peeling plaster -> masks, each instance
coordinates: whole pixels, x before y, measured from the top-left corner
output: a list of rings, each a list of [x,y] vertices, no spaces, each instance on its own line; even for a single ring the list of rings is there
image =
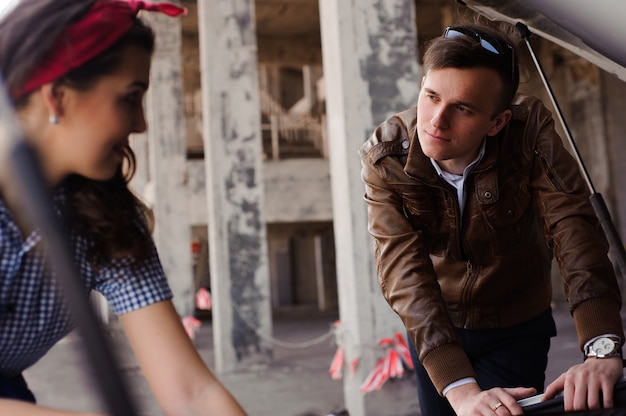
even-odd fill
[[[239,149],[236,154],[235,162],[225,180],[226,199],[234,208],[227,225],[227,234],[229,258],[229,267],[231,275],[231,295],[233,303],[233,311],[234,323],[232,330],[232,338],[238,362],[252,351],[262,353],[260,341],[255,329],[262,327],[257,311],[261,309],[267,297],[262,289],[255,281],[256,272],[263,263],[261,241],[261,213],[258,198],[254,198],[257,185],[257,171],[254,166],[255,157],[244,149]]]
[[[377,125],[392,114],[410,106],[417,100],[417,81],[415,77],[417,70],[417,50],[414,29],[414,18],[411,4],[407,2],[390,4],[386,1],[380,0],[374,7],[377,13],[377,26],[370,28],[368,38],[371,51],[361,63],[361,74],[364,79],[369,81],[369,94],[371,98],[371,110]]]
[[[259,353],[262,352],[260,339],[256,332],[256,328],[262,327],[257,311],[261,309],[266,300],[264,292],[255,282],[254,275],[261,262],[261,248],[258,236],[241,233],[239,229],[242,221],[236,214],[228,224],[228,240],[230,256],[229,263],[231,274],[231,296],[233,304],[233,312],[234,324],[232,328],[232,338],[238,362],[252,351]]]

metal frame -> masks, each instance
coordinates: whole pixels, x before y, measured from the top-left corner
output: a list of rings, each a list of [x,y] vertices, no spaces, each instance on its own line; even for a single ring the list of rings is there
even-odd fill
[[[530,41],[531,32],[525,24],[518,22],[516,27],[528,49],[557,114],[559,120],[564,130],[567,139],[573,150],[573,153],[578,164],[583,177],[591,194],[590,201],[606,236],[611,246],[615,251],[616,262],[620,271],[622,276],[626,276],[626,251],[618,232],[613,222],[609,211],[601,194],[597,192],[585,167],[584,163],[557,101],[543,69],[535,53]]]

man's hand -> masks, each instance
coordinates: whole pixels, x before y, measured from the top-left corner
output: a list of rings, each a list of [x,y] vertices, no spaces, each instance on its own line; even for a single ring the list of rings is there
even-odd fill
[[[523,415],[523,411],[517,402],[517,400],[536,394],[535,388],[495,388],[482,392],[476,383],[470,383],[452,389],[446,393],[446,397],[452,406],[458,416],[493,416],[494,414],[500,416]]]
[[[564,391],[564,411],[610,408],[614,406],[614,386],[623,375],[623,363],[621,358],[617,357],[610,358],[589,358],[583,363],[574,366],[560,376],[547,387],[543,397],[543,401],[553,398],[558,392]]]

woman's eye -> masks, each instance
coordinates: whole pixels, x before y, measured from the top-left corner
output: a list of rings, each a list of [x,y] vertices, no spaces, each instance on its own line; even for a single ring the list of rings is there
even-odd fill
[[[135,105],[141,101],[141,93],[137,92],[132,92],[134,93],[130,93],[125,96],[125,100],[128,104],[133,105]]]

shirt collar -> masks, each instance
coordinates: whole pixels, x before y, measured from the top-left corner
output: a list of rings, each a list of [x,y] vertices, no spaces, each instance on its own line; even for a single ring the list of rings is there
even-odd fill
[[[441,168],[435,159],[429,158],[433,166],[437,172],[439,176],[446,177],[450,179],[458,178],[462,177],[466,177],[477,164],[481,161],[484,156],[486,147],[486,137],[482,141],[477,157],[465,168],[462,175],[457,175],[446,171]]]

